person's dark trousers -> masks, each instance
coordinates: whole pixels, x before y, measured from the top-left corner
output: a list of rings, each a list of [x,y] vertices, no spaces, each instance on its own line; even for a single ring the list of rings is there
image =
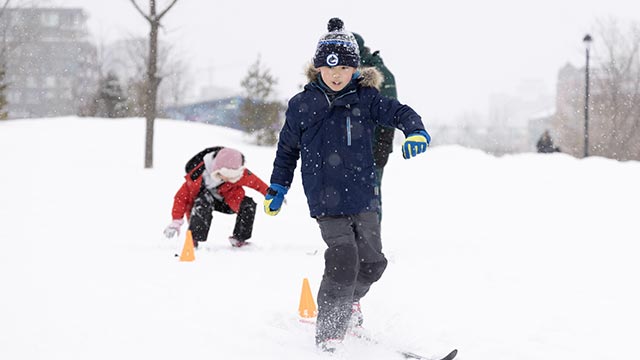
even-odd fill
[[[249,197],[245,196],[240,205],[233,233],[233,237],[240,241],[244,241],[251,238],[255,217],[257,204]]]
[[[318,311],[316,331],[316,342],[320,343],[328,339],[342,339],[346,332],[351,314],[352,303],[366,295],[373,283],[380,279],[387,265],[387,260],[382,252],[380,233],[380,226],[377,212],[369,212],[349,216],[323,217],[317,218],[323,239],[328,247],[325,252],[325,268],[318,294]]]
[[[235,213],[227,204],[213,196],[208,190],[204,189],[199,194],[194,201],[189,222],[189,230],[191,230],[194,244],[197,247],[198,242],[206,241],[210,229],[212,218],[212,213],[214,210],[222,213],[231,214]],[[242,241],[251,238],[256,209],[256,203],[249,197],[245,197],[242,201],[237,215],[233,235],[238,240]]]

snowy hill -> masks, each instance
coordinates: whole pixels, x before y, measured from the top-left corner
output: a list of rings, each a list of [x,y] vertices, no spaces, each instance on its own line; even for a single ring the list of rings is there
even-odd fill
[[[251,246],[233,250],[226,241],[232,230],[234,217],[215,213],[210,240],[197,251],[194,263],[179,262],[173,255],[183,244],[174,242],[162,238],[162,230],[169,222],[173,195],[182,182],[182,166],[193,153],[207,146],[225,145],[245,152],[248,168],[268,182],[275,149],[252,146],[237,130],[171,120],[157,120],[154,169],[143,169],[144,119],[57,118],[0,122],[0,289],[0,359],[327,359],[314,349],[313,330],[296,322],[302,279],[308,277],[315,295],[322,274],[324,245],[315,222],[310,218],[298,176],[281,213],[273,218],[258,212]],[[383,245],[390,262],[386,273],[362,302],[366,327],[380,340],[417,353],[437,355],[458,347],[460,359],[491,360],[640,358],[640,351],[633,345],[640,335],[640,291],[635,283],[640,272],[637,215],[640,163],[595,158],[577,159],[561,154],[525,154],[496,158],[477,151],[442,145],[411,161],[402,160],[399,149],[392,154],[383,185]],[[333,359],[394,359],[389,349],[354,342]],[[261,195],[248,191],[261,206]]]

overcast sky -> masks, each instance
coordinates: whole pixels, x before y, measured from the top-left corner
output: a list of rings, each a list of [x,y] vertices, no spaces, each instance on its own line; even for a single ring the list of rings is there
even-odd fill
[[[513,94],[526,88],[529,92],[555,94],[555,81],[558,69],[568,62],[581,67],[584,63],[583,36],[593,30],[597,19],[613,17],[623,20],[640,20],[640,3],[628,0],[551,0],[521,1],[503,0],[428,2],[409,0],[358,0],[328,3],[321,3],[296,0],[232,0],[220,1],[198,0],[180,0],[163,20],[164,28],[160,38],[178,45],[193,72],[201,74],[195,77],[194,94],[200,86],[209,84],[240,90],[240,81],[260,53],[263,62],[279,80],[278,96],[288,100],[304,82],[302,68],[313,56],[318,38],[326,31],[327,19],[336,16],[342,18],[347,29],[362,34],[368,47],[379,50],[385,62],[395,74],[400,100],[413,106],[425,117],[440,122],[450,122],[463,113],[487,113],[491,94]],[[149,25],[134,9],[130,0],[50,0],[49,4],[84,8],[89,14],[89,25],[93,35],[102,41],[144,35],[148,32]],[[137,0],[142,7],[148,8],[148,0]],[[163,9],[168,0],[158,0]]]

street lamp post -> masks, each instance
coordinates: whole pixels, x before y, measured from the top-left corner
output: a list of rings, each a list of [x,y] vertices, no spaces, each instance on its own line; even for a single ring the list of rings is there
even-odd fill
[[[585,92],[584,115],[584,158],[588,157],[589,141],[588,121],[589,119],[589,99],[590,95],[589,88],[589,66],[590,46],[592,41],[592,37],[588,34],[583,38],[583,43],[585,44],[586,56],[585,79]]]

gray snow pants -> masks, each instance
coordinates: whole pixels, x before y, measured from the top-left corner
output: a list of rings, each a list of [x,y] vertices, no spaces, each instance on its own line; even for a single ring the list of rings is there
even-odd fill
[[[358,301],[368,292],[371,285],[381,277],[387,265],[387,260],[382,252],[379,218],[377,212],[367,212],[354,215],[344,216],[330,216],[317,218],[323,239],[328,247],[325,252],[325,268],[318,294],[318,313],[316,331],[316,342],[320,343],[327,339],[342,339],[346,332],[351,315],[353,301]]]

